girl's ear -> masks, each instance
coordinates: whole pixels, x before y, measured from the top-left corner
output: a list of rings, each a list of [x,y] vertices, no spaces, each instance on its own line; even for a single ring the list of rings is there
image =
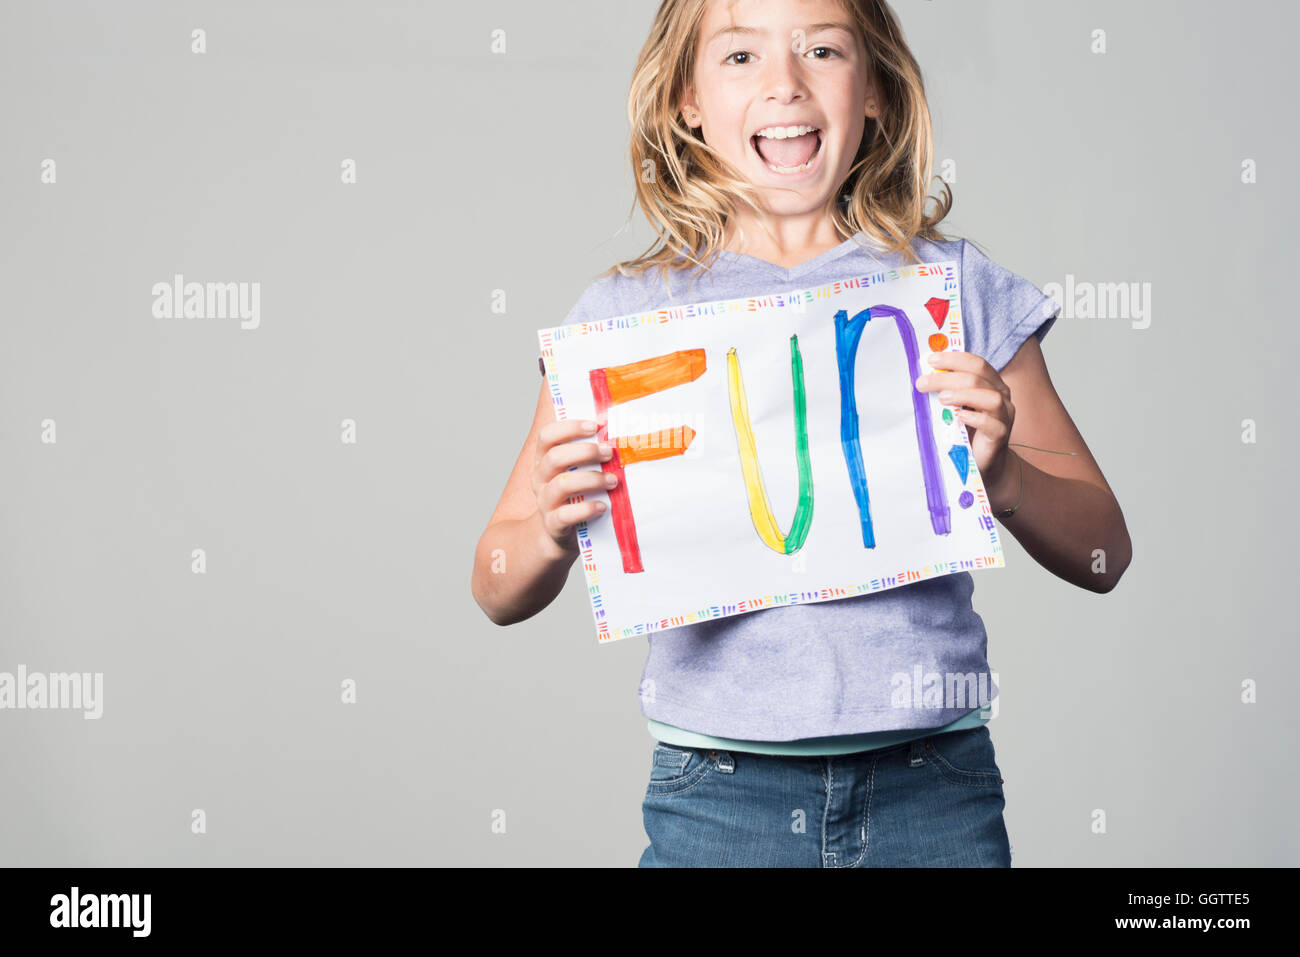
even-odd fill
[[[873,119],[878,118],[881,112],[881,104],[874,69],[869,69],[868,73],[864,101],[865,99],[864,113],[867,118]]]
[[[693,86],[689,86],[684,90],[680,111],[683,120],[689,127],[696,128],[703,124],[699,114],[699,110],[695,101],[695,92]]]
[[[864,113],[866,117],[874,119],[879,117],[881,111],[877,94],[874,80],[870,80],[867,87]]]

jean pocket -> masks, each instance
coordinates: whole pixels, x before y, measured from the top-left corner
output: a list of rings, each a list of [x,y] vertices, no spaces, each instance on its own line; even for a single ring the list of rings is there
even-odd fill
[[[654,747],[648,792],[662,794],[686,789],[701,780],[711,770],[712,760],[698,749],[674,746],[660,742]]]
[[[926,740],[924,752],[926,761],[945,778],[953,783],[976,787],[1000,788],[1004,780],[997,764],[990,733],[986,726],[972,729],[938,734]]]

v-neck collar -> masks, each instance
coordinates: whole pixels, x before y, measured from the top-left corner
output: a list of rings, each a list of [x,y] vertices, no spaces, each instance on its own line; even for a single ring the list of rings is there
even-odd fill
[[[865,231],[860,231],[854,236],[811,259],[787,268],[751,255],[723,249],[720,255],[724,257],[732,257],[733,262],[742,261],[752,266],[757,266],[782,279],[794,279],[812,272],[846,255],[856,249],[861,249],[865,245],[874,248]]]

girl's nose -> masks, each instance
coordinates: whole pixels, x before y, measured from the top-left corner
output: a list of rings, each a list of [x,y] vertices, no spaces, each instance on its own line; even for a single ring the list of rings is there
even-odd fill
[[[798,55],[792,51],[786,56],[775,57],[768,62],[762,76],[764,97],[781,103],[790,102],[797,99],[806,98],[807,92],[800,66],[796,59]]]

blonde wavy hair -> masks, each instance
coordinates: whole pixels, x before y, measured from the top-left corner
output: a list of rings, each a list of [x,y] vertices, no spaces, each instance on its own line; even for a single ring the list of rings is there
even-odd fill
[[[759,191],[702,139],[700,132],[681,122],[680,105],[694,73],[698,29],[708,0],[662,0],[632,76],[628,104],[635,200],[628,221],[639,204],[659,238],[637,258],[621,262],[602,273],[638,274],[657,266],[666,279],[668,269],[709,268],[721,251],[725,225],[739,202],[757,213]],[[900,253],[908,263],[918,260],[910,245],[915,236],[939,242],[947,238],[936,227],[952,209],[951,187],[940,178],[943,191],[933,212],[926,212],[933,161],[933,132],[920,69],[905,40],[896,15],[885,0],[840,0],[858,27],[875,81],[881,109],[878,119],[867,118],[862,141],[831,213],[836,229],[846,239],[864,230],[883,250]]]

